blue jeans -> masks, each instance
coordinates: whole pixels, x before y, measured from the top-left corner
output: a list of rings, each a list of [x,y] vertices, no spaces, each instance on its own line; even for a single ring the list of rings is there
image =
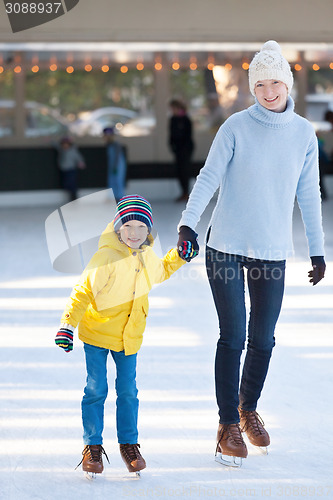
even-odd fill
[[[123,161],[118,161],[117,166],[117,171],[112,171],[109,167],[108,171],[108,175],[107,180],[108,184],[108,188],[112,188],[114,196],[117,202],[123,197],[125,192],[126,174],[126,163]]]
[[[238,406],[247,411],[255,410],[265,381],[273,348],[275,344],[274,331],[280,313],[284,291],[285,261],[265,261],[237,255],[226,254],[206,246],[206,268],[219,320],[220,336],[217,345],[215,364],[215,375],[216,395],[219,411],[220,423],[227,424],[239,422]],[[240,358],[245,345],[246,333],[245,283],[244,269],[247,269],[247,280],[251,305],[248,328],[247,349],[240,383]]]
[[[136,376],[136,364],[137,354],[125,356],[124,351],[117,352],[84,343],[84,348],[86,361],[87,377],[87,384],[85,388],[81,406],[82,410],[82,417],[84,433],[83,438],[85,445],[94,445],[103,443],[102,435],[104,426],[104,404],[108,393],[107,372],[107,358],[109,351],[116,365],[116,378],[115,385],[117,397],[116,402],[116,418],[118,442],[122,444],[136,444],[138,441],[138,434],[137,425],[139,401],[137,397]]]

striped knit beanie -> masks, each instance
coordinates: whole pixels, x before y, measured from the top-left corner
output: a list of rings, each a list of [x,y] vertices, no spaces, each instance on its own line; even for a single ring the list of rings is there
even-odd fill
[[[140,196],[135,194],[126,196],[120,199],[117,205],[117,210],[114,219],[114,227],[115,231],[118,231],[122,225],[130,220],[137,220],[141,221],[146,224],[149,230],[150,230],[153,224],[151,204],[144,198]]]

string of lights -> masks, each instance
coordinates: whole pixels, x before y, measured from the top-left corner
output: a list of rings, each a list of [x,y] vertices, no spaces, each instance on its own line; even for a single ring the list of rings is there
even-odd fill
[[[66,63],[62,62],[57,62],[56,58],[51,58],[48,64],[40,64],[35,56],[29,64],[27,60],[23,63],[16,62],[5,65],[3,58],[0,58],[0,74],[6,71],[12,71],[17,74],[21,73],[23,70],[37,73],[42,70],[48,70],[52,72],[61,71],[66,71],[69,75],[78,70],[89,73],[93,71],[100,71],[107,73],[112,70],[119,71],[124,74],[133,68],[140,72],[146,68],[153,68],[157,71],[164,69],[170,69],[174,71],[187,70],[195,71],[204,69],[213,70],[216,65],[224,67],[225,70],[230,71],[233,69],[241,68],[246,71],[249,69],[249,64],[246,60],[238,63],[225,62],[221,64],[214,61],[210,57],[206,63],[200,63],[194,55],[187,63],[183,63],[176,59],[168,63],[163,62],[158,58],[151,64],[145,65],[141,59],[135,64],[112,64],[105,60],[100,63],[88,61],[75,64],[72,59]],[[329,69],[333,70],[333,61],[325,63],[310,63],[296,63],[291,65],[292,69],[297,72],[307,69],[318,71],[321,69]]]

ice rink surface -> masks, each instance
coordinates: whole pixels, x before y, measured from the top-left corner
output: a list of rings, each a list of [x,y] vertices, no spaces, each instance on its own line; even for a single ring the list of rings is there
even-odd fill
[[[142,498],[238,498],[320,498],[333,499],[332,449],[333,377],[333,197],[322,204],[326,237],[327,276],[316,288],[309,285],[307,274],[310,266],[301,218],[297,209],[294,215],[295,258],[288,260],[285,300],[276,332],[276,343],[267,380],[258,408],[272,439],[268,456],[263,456],[248,443],[249,454],[241,469],[227,469],[214,461],[215,439],[218,422],[213,376],[215,348],[218,336],[218,325],[204,266],[204,237],[213,204],[208,207],[198,227],[201,254],[191,263],[186,265],[168,281],[152,290],[150,297],[150,310],[143,345],[138,355],[139,421],[139,441],[147,466],[140,479],[131,476],[120,458],[115,429],[114,365],[109,361],[109,394],[105,409],[104,446],[112,465],[105,463],[105,473],[94,482],[87,481],[80,469],[74,470],[81,459],[82,435],[80,406],[85,380],[84,356],[81,343],[75,336],[74,351],[68,355],[54,345],[62,310],[78,275],[59,273],[52,268],[45,236],[45,220],[57,207],[1,209],[0,356],[0,500],[66,500]],[[172,202],[152,202],[155,223],[163,253],[177,243],[176,228],[183,206]],[[99,219],[112,219],[113,209],[107,204],[81,206],[81,216],[90,224]]]

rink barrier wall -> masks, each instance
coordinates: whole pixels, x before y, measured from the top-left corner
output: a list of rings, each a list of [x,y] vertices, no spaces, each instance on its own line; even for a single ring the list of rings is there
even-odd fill
[[[60,189],[60,174],[57,164],[57,153],[55,148],[0,148],[0,192],[43,190],[49,190]],[[80,188],[85,189],[106,187],[107,170],[106,165],[106,153],[104,147],[79,147],[88,168],[78,171],[78,184]],[[169,162],[144,162],[140,163],[128,162],[127,179],[176,179],[175,165]],[[204,161],[197,161],[192,164],[191,177],[196,177]]]

